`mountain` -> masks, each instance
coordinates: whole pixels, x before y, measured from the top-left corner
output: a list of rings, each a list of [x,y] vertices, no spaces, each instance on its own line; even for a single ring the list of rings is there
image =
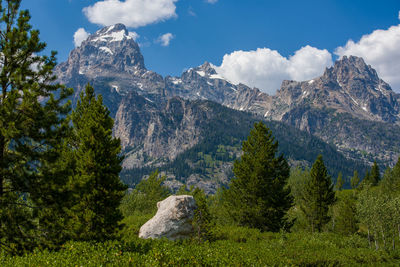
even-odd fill
[[[177,95],[190,99],[208,99],[238,110],[247,111],[262,115],[265,119],[284,122],[319,137],[328,143],[332,144],[349,158],[363,161],[368,164],[376,160],[383,165],[387,164],[392,165],[397,161],[399,155],[400,121],[400,96],[391,90],[389,85],[379,78],[377,72],[370,66],[366,64],[362,58],[345,56],[336,62],[331,68],[327,68],[322,76],[308,81],[283,81],[281,87],[274,96],[270,96],[257,89],[240,84],[236,85],[231,83],[219,75],[211,64],[207,63],[184,72],[181,77],[166,77],[166,92],[171,95]]]
[[[211,192],[220,184],[225,184],[231,176],[232,161],[240,155],[240,145],[247,135],[253,123],[262,119],[267,121],[280,143],[280,147],[293,165],[309,165],[320,152],[329,157],[328,166],[334,175],[341,169],[349,176],[354,168],[361,171],[371,160],[378,158],[381,164],[392,163],[398,155],[399,132],[398,128],[399,98],[371,67],[366,65],[362,59],[353,57],[344,57],[320,77],[306,82],[284,81],[276,96],[270,96],[255,88],[251,88],[243,84],[235,84],[219,75],[213,65],[209,63],[187,70],[179,77],[165,77],[146,69],[140,49],[133,37],[121,23],[100,29],[71,52],[67,61],[58,65],[55,71],[59,81],[75,89],[74,104],[85,85],[90,82],[97,92],[103,95],[104,102],[115,119],[114,135],[119,137],[125,154],[123,180],[132,185],[150,170],[157,167],[169,175],[169,182],[172,187],[184,181],[202,186]]]
[[[89,81],[95,87],[97,92],[105,96],[105,103],[109,108],[114,116],[117,111],[119,103],[124,96],[130,92],[134,91],[155,101],[162,97],[165,86],[164,80],[162,76],[154,72],[147,70],[144,63],[144,59],[136,42],[123,24],[117,24],[112,26],[106,27],[89,36],[82,44],[71,52],[67,61],[58,65],[55,70],[59,82],[71,87],[75,89],[74,102],[79,98],[79,94]]]
[[[400,96],[392,91],[389,85],[379,78],[375,70],[364,62],[362,58],[352,56],[344,57],[336,62],[333,67],[326,69],[322,76],[306,82],[283,81],[281,88],[275,96],[284,108],[278,114],[271,112],[273,119],[279,119],[302,130],[305,130],[336,146],[336,148],[350,158],[362,159],[366,162],[371,162],[375,159],[385,164],[394,164],[397,160],[399,153],[398,147],[400,138]]]
[[[218,187],[227,185],[229,181],[233,176],[232,171],[233,162],[241,155],[241,144],[246,138],[254,124],[264,118],[254,114],[231,109],[215,102],[204,100],[186,100],[179,97],[169,98],[165,104],[160,106],[133,92],[129,97],[124,98],[117,113],[115,124],[115,135],[120,137],[126,153],[126,157],[123,164],[124,169],[120,178],[131,187],[156,168],[168,175],[168,185],[176,190],[184,183],[188,185],[200,186],[208,193],[215,193]],[[283,153],[291,165],[310,166],[319,153],[329,159],[328,168],[331,174],[336,176],[341,170],[346,177],[352,175],[353,171],[357,170],[361,173],[366,169],[365,165],[347,159],[332,146],[306,132],[297,129],[284,123],[272,121],[266,121],[267,125],[272,131],[275,137],[279,142],[279,153]]]

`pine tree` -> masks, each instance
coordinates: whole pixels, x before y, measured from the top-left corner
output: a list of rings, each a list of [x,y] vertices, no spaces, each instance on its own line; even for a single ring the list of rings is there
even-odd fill
[[[360,179],[358,175],[358,171],[354,171],[353,177],[351,178],[350,183],[352,189],[356,189],[358,187],[360,180]]]
[[[108,109],[103,105],[102,96],[98,95],[96,99],[93,87],[87,85],[85,91],[81,93],[76,109],[72,112],[71,117],[73,125],[73,130],[70,141],[72,148],[75,161],[75,171],[70,182],[74,192],[76,204],[71,209],[73,220],[74,229],[75,239],[86,240],[104,240],[113,237],[119,222],[122,218],[121,212],[118,208],[126,188],[119,179],[119,174],[121,170],[121,164],[123,157],[120,156],[121,149],[120,140],[112,137],[113,120],[109,115]]]
[[[40,237],[48,243],[57,242],[54,238],[57,234],[54,225],[62,223],[63,213],[60,200],[65,194],[65,185],[67,178],[55,165],[60,156],[61,141],[65,135],[68,125],[65,119],[66,114],[70,111],[70,103],[65,100],[73,91],[55,83],[55,77],[52,72],[56,64],[55,51],[49,56],[41,55],[47,45],[39,40],[39,31],[33,30],[29,24],[30,16],[29,11],[19,11],[21,0],[0,1],[0,153],[0,243],[2,247],[13,252],[23,252],[23,249],[29,249],[40,241]]]
[[[279,231],[287,222],[285,217],[286,213],[293,203],[293,199],[290,194],[290,190],[287,185],[290,169],[283,155],[276,157],[278,146],[278,142],[274,140],[271,131],[261,122],[255,124],[242,148],[243,152],[241,159],[235,162],[233,170],[235,177],[230,184],[230,188],[225,191],[225,197],[231,217],[240,225],[257,228],[263,231]]]
[[[321,155],[319,155],[313,165],[310,171],[310,176],[305,186],[305,192],[303,196],[302,204],[300,208],[305,214],[311,228],[312,232],[316,231],[320,232],[325,224],[329,221],[330,217],[328,213],[330,207],[335,201],[335,194],[333,191],[333,185],[330,177],[328,174]]]
[[[343,176],[341,172],[340,171],[336,182],[336,186],[335,186],[338,191],[339,189],[339,191],[343,189],[344,183]]]

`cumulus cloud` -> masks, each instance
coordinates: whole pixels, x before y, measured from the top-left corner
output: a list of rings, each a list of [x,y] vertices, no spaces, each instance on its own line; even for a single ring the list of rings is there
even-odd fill
[[[79,47],[80,46],[82,42],[86,40],[90,34],[83,28],[79,28],[74,34],[74,41],[75,47]]]
[[[386,30],[376,30],[369,34],[363,36],[357,43],[350,39],[345,46],[339,47],[335,50],[335,54],[341,57],[345,55],[352,55],[361,57],[376,70],[381,78],[390,84],[395,91],[400,92],[400,36],[400,25],[393,26]]]
[[[101,25],[106,26],[118,23],[122,23],[129,27],[135,28],[158,22],[164,20],[177,16],[175,12],[176,8],[175,3],[179,0],[126,0],[122,1],[118,0],[102,0],[91,6],[86,7],[82,10],[90,22]]]
[[[284,79],[305,80],[311,79],[322,74],[325,68],[332,65],[332,55],[326,50],[322,50],[309,46],[305,46],[299,50],[292,56],[288,58],[281,56],[278,51],[267,48],[259,48],[254,51],[236,51],[230,54],[226,54],[223,58],[222,65],[216,68],[217,72],[222,76],[235,83],[242,83],[247,85],[256,87],[269,94],[274,94],[281,84]]]
[[[162,35],[156,40],[156,42],[161,44],[163,46],[167,46],[171,43],[170,42],[174,37],[175,36],[171,33],[166,33]]]

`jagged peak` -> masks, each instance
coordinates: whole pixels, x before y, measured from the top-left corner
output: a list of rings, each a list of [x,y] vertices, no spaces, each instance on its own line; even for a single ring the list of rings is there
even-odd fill
[[[100,35],[105,34],[112,32],[116,32],[123,31],[127,32],[127,29],[125,25],[120,23],[116,23],[118,24],[111,25],[104,27],[96,32],[96,34]]]
[[[105,27],[99,30],[95,33],[94,34],[89,36],[88,41],[93,42],[120,42],[124,40],[133,40],[134,42],[134,33],[129,32],[126,27],[125,25],[118,23],[120,24],[117,24]]]
[[[203,64],[193,69],[193,70],[198,72],[201,76],[205,76],[216,75],[217,73],[214,66],[210,63],[206,61]]]
[[[344,56],[336,61],[332,67],[326,69],[323,75],[324,78],[329,79],[335,79],[340,82],[344,82],[350,79],[358,78],[376,82],[380,82],[380,79],[375,69],[374,69],[369,65],[367,65],[363,58],[354,56]]]

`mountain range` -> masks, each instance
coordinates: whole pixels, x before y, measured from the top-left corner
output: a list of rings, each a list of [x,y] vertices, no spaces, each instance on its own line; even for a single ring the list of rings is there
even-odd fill
[[[264,120],[279,142],[280,152],[284,153],[291,165],[309,166],[318,154],[324,154],[331,174],[335,176],[340,170],[348,177],[354,169],[363,172],[375,159],[382,166],[393,165],[399,156],[400,130],[400,95],[395,93],[362,58],[352,56],[339,59],[331,68],[325,69],[323,75],[308,81],[283,81],[280,89],[272,96],[243,84],[234,84],[217,73],[217,68],[208,62],[183,72],[180,77],[165,77],[146,69],[140,48],[123,24],[117,24],[102,29],[91,35],[70,53],[68,60],[58,65],[55,70],[59,82],[75,89],[73,100],[75,104],[86,83],[91,83],[97,92],[103,95],[104,102],[115,119],[114,135],[120,138],[125,156],[121,178],[132,186],[157,167],[168,175],[167,184],[176,189],[183,183],[201,187],[211,194],[221,185],[226,185],[232,176],[232,162],[240,156],[240,144],[246,137],[254,122]]]

